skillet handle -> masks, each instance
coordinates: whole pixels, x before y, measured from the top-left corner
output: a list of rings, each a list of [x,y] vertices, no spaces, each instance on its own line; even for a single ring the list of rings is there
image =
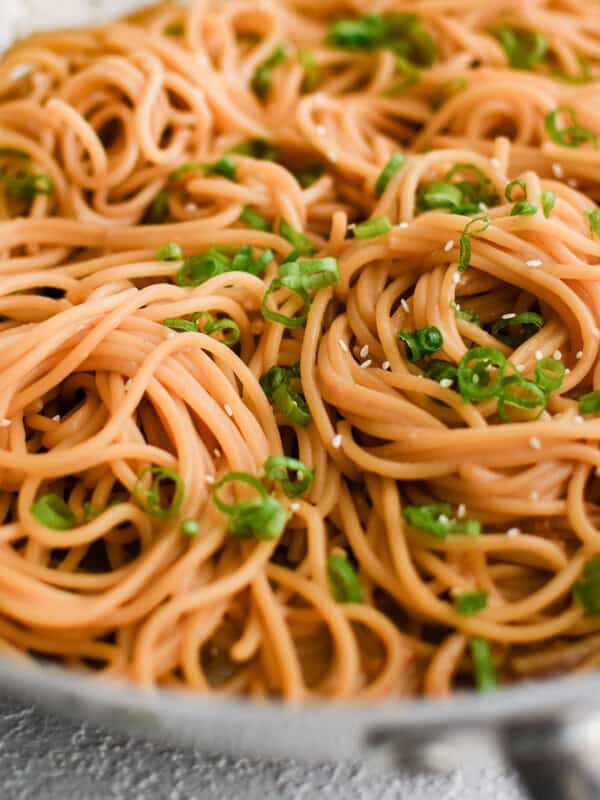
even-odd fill
[[[523,786],[533,800],[598,800],[600,796],[600,718],[596,717],[579,724],[565,725],[555,721],[526,722],[508,725],[501,731],[500,742],[506,759],[518,773]]]

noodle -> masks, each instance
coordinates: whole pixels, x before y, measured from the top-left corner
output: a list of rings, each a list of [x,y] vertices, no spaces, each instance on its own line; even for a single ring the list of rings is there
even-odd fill
[[[600,635],[600,391],[600,211],[600,7],[571,0],[376,0],[228,0],[193,0],[188,7],[168,2],[97,29],[38,34],[15,44],[0,64],[0,647],[7,657],[49,660],[101,676],[207,692],[281,697],[292,703],[321,699],[368,701],[389,696],[442,695],[464,686],[484,688],[537,676],[598,668]]]

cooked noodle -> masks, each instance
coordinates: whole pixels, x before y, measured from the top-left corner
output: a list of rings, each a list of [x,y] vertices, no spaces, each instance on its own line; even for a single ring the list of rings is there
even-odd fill
[[[598,360],[600,309],[600,218],[594,233],[595,204],[600,194],[600,5],[572,0],[320,0],[196,0],[186,7],[168,3],[98,29],[38,34],[13,46],[0,66],[0,650],[140,683],[299,701],[321,698],[361,700],[422,693],[437,695],[478,683],[475,641],[487,642],[500,683],[598,666],[600,615],[586,591],[600,593],[588,564],[600,551],[600,419],[579,409],[577,399],[600,387]],[[340,279],[313,292],[306,324],[288,328],[260,312],[263,299],[295,246],[280,232],[280,221],[308,237],[316,259],[336,258]],[[457,388],[456,365],[475,347],[492,348],[508,360],[509,386],[535,383],[539,361],[565,366],[561,385],[528,407],[521,394],[504,419],[498,394],[469,403]],[[230,517],[213,502],[213,485],[231,472],[253,475],[289,516],[282,534],[263,542],[232,535]],[[336,19],[406,12],[418,14],[416,40],[434,43],[433,65],[381,48],[343,49],[326,38]],[[183,259],[223,247],[227,259],[248,245],[254,260],[270,249],[265,270],[222,270],[195,286],[179,285]],[[259,381],[273,366],[293,367],[312,422],[294,423],[268,398]],[[286,454],[315,471],[308,491],[289,498],[261,472],[268,456]],[[543,36],[544,56],[526,70],[511,66],[497,30],[505,24],[531,49]],[[452,213],[424,196],[437,181],[453,196],[474,191],[478,180],[490,201]],[[414,361],[399,333],[437,327],[444,345]],[[266,309],[289,318],[303,313],[301,294],[275,285]],[[179,507],[168,479],[152,494],[147,469],[177,475],[184,494]],[[346,566],[358,595],[336,593],[332,562]],[[416,525],[406,509],[445,504],[430,527]],[[257,496],[253,488],[229,482],[218,495],[231,504]],[[34,510],[49,494],[63,501],[56,525]],[[392,231],[361,239],[360,222],[389,217]],[[473,381],[486,388],[501,372],[484,359]],[[225,321],[241,338],[230,346],[205,321]],[[396,151],[407,156],[383,186],[377,180]],[[431,358],[446,362],[447,379],[431,377]],[[312,182],[296,177],[317,163],[323,172]],[[246,224],[248,208],[263,219],[263,231]],[[484,605],[461,614],[461,595]],[[169,242],[177,246],[167,260],[156,255]],[[515,313],[535,320],[516,331]],[[182,331],[163,324],[165,319],[184,320]]]

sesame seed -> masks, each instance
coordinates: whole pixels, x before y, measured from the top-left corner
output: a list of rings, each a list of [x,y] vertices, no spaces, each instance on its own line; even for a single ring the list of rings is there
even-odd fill
[[[170,338],[174,338],[178,335],[176,331],[172,330],[168,330],[167,333],[167,337]]]
[[[537,267],[541,266],[543,262],[539,259],[530,259],[525,262],[526,266],[534,268]]]
[[[478,206],[481,211],[487,211],[488,209],[488,205],[483,202],[479,202]]]
[[[360,349],[359,354],[362,359],[366,358],[369,352],[369,346],[366,344]]]
[[[578,350],[575,356],[576,360],[580,360],[583,356],[583,352],[582,350]]]
[[[539,500],[540,495],[538,491],[536,490],[532,490],[529,494],[529,499],[533,501]]]
[[[363,369],[365,369],[372,365],[372,361],[373,360],[369,359],[360,364],[360,368]]]
[[[205,477],[205,481],[207,485],[213,485],[215,482],[215,478],[213,475],[207,474]]]
[[[448,252],[453,249],[454,245],[454,241],[453,240],[449,240],[445,243],[444,248],[443,248],[445,252]]]
[[[410,312],[410,308],[405,298],[402,298],[400,302],[401,302],[401,305],[404,311],[408,313]]]
[[[193,202],[190,202],[185,205],[185,211],[189,213],[192,213],[198,210],[198,208],[197,204]]]
[[[401,221],[403,222],[400,222],[398,227],[401,229],[405,229],[409,227],[409,223],[405,221]]]
[[[461,307],[459,303],[455,303],[454,305],[454,309],[460,311]]]
[[[529,440],[529,444],[532,449],[536,449],[537,450],[541,449],[541,443],[539,438],[537,437],[532,436]]]
[[[331,443],[334,449],[339,449],[341,446],[342,442],[342,438],[341,434],[337,434],[332,438]]]
[[[501,319],[506,320],[512,319],[517,316],[515,312],[508,312],[510,313],[506,313],[501,316]]]
[[[454,380],[449,378],[445,378],[439,381],[440,385],[443,388],[450,388],[452,385],[453,381]]]
[[[569,373],[571,372],[570,368],[566,368],[565,371],[565,375],[571,374]]]
[[[220,450],[217,448],[216,447],[213,451],[213,454],[216,459],[220,458],[222,454]]]
[[[298,502],[293,502],[292,504],[291,502],[290,509],[294,512],[299,511],[301,507],[300,503]]]
[[[556,349],[553,354],[553,358],[556,360],[560,360],[562,358],[562,354],[560,350]]]
[[[564,173],[564,171],[562,165],[558,163],[553,163],[551,168],[554,176],[555,177],[559,179],[563,177]]]
[[[56,414],[56,415],[52,417],[52,421],[59,422],[60,422],[61,418],[60,414]]]
[[[344,352],[349,352],[349,349],[347,344],[344,339],[339,339],[338,341],[340,349]]]
[[[499,159],[495,157],[491,157],[493,158],[490,158],[490,164],[495,168],[499,169],[501,166]]]
[[[517,537],[522,534],[521,533],[520,529],[516,527],[512,527],[507,531],[507,535],[509,538],[513,538]]]
[[[384,361],[381,366],[382,369],[387,371],[388,370],[390,369],[390,362],[388,361]]]
[[[464,503],[460,503],[457,509],[457,517],[460,519],[464,518],[466,514],[466,507]]]
[[[11,425],[11,420],[4,418],[0,420],[0,427],[7,427]]]
[[[582,424],[584,423],[584,419],[581,415],[577,415],[573,418],[573,422],[576,424]]]
[[[526,366],[523,364],[517,364],[515,368],[516,368],[517,372],[521,373],[525,370]]]
[[[452,279],[454,283],[454,284],[458,284],[460,282],[461,278],[461,276],[459,272],[455,272]]]
[[[538,361],[544,358],[543,352],[540,350],[536,350],[535,353],[535,357]]]
[[[330,161],[335,162],[337,161],[337,154],[333,151],[329,151],[331,152],[328,152],[327,156]]]
[[[449,518],[445,515],[444,514],[440,514],[438,518],[438,521],[443,524],[445,524],[449,522]]]
[[[224,403],[224,409],[227,415],[231,417],[233,416],[233,410],[230,405],[226,403],[225,405]]]

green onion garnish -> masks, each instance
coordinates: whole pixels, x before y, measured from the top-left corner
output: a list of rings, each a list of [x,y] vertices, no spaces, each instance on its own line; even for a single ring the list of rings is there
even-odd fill
[[[237,154],[249,156],[256,159],[263,160],[277,161],[279,154],[278,148],[268,140],[259,138],[256,138],[243,141],[228,151],[231,154]]]
[[[587,214],[589,222],[591,235],[596,235],[600,239],[600,210],[596,209]]]
[[[198,332],[197,324],[193,321],[181,318],[165,318],[162,324],[172,330],[180,332]]]
[[[538,210],[537,206],[526,201],[521,200],[515,203],[511,211],[511,216],[528,216],[535,215]]]
[[[468,162],[459,162],[450,169],[442,181],[438,181],[421,186],[417,194],[417,206],[421,211],[434,210],[446,210],[450,213],[466,215],[479,212],[483,205],[490,206],[497,204],[498,197],[488,177],[475,165]],[[466,173],[475,178],[475,182],[464,180],[452,180],[460,173]]]
[[[503,25],[495,32],[506,54],[511,66],[518,69],[528,70],[545,60],[548,48],[547,40],[543,33],[537,31],[513,29],[507,25]]]
[[[481,320],[479,314],[470,309],[458,307],[455,301],[451,301],[450,306],[454,311],[456,318],[479,325]]]
[[[314,91],[318,86],[320,79],[320,71],[313,53],[308,50],[299,50],[297,54],[298,61],[303,68],[305,75],[302,84],[302,91],[309,93]]]
[[[55,188],[51,179],[48,175],[42,173],[34,174],[27,171],[17,176],[8,175],[4,170],[0,170],[0,182],[5,184],[8,193],[15,198],[28,202],[32,201],[36,195],[48,195],[52,193]]]
[[[424,373],[426,377],[436,381],[439,383],[442,381],[452,381],[452,386],[456,383],[457,377],[457,367],[451,362],[440,359],[431,359],[428,363]],[[449,385],[447,388],[451,388]]]
[[[328,576],[332,593],[337,603],[358,603],[362,602],[363,596],[362,588],[359,580],[354,568],[350,562],[346,557],[339,555],[330,555],[327,560],[327,566]]]
[[[226,251],[221,248],[213,246],[206,254],[192,256],[186,259],[178,271],[175,278],[177,285],[185,287],[195,287],[216,276],[231,271],[238,271],[247,272],[259,276],[273,259],[273,254],[271,250],[266,250],[259,258],[254,258],[251,245],[244,245],[236,252]]]
[[[295,250],[300,255],[312,255],[315,251],[315,249],[308,238],[303,234],[292,227],[286,220],[282,218],[279,225],[279,234],[284,238],[291,243]]]
[[[205,165],[198,162],[186,162],[171,173],[168,178],[170,183],[177,183],[181,178],[190,173],[204,171]]]
[[[469,519],[459,519],[453,518],[452,506],[444,503],[418,506],[407,505],[404,509],[404,516],[406,520],[412,527],[421,529],[439,538],[445,538],[450,535],[461,534],[476,536],[481,533],[481,524],[479,520]]]
[[[337,259],[329,257],[315,259],[304,259],[300,261],[285,262],[280,265],[278,275],[281,285],[293,291],[304,289],[308,291],[317,290],[334,284],[339,281],[340,276]]]
[[[267,220],[248,206],[245,206],[240,215],[240,220],[253,229],[261,231],[268,232],[272,230],[272,224]]]
[[[275,482],[279,482],[286,496],[291,497],[295,497],[306,492],[314,480],[315,474],[314,469],[309,468],[302,462],[296,459],[284,456],[270,456],[266,461],[264,466],[265,474],[268,480]],[[290,479],[290,472],[295,473],[296,479]]]
[[[264,296],[261,305],[261,312],[266,320],[282,325],[287,328],[296,328],[304,326],[307,320],[311,304],[311,299],[305,289],[290,290],[297,294],[303,300],[303,305],[299,313],[293,317],[288,316],[272,310],[269,305],[269,299],[272,293],[284,285],[278,279],[274,279],[271,283]]]
[[[553,358],[543,358],[536,362],[535,371],[535,380],[540,389],[547,394],[557,391],[561,388],[566,370],[563,363]]]
[[[443,336],[440,330],[435,326],[429,326],[413,331],[401,331],[397,334],[398,338],[405,343],[408,357],[411,362],[417,361],[424,357],[424,355],[438,351],[443,347]]]
[[[552,191],[546,190],[542,192],[541,201],[542,199],[542,208],[544,216],[547,218],[551,215],[550,214],[554,207],[556,200],[556,194]]]
[[[495,348],[485,347],[475,347],[466,352],[459,364],[457,372],[459,391],[464,399],[471,402],[488,399],[498,395],[502,384],[506,363],[506,359],[502,352]],[[498,370],[495,379],[491,381],[491,373],[493,369]]]
[[[232,472],[225,475],[214,487],[212,496],[215,506],[223,513],[229,515],[229,533],[240,538],[252,538],[265,541],[270,541],[278,538],[284,531],[288,518],[288,514],[276,499],[268,493],[262,482],[252,475],[242,472]],[[226,483],[243,482],[258,491],[258,496],[252,499],[239,501],[233,505],[226,504],[219,496],[218,492]]]
[[[358,224],[354,228],[354,237],[359,240],[373,238],[389,233],[392,229],[391,222],[387,216],[383,216],[378,218],[370,219]]]
[[[251,84],[253,90],[255,94],[262,98],[266,97],[269,91],[271,83],[271,74],[273,69],[284,61],[286,57],[286,52],[283,46],[279,45],[267,59],[256,68]]]
[[[525,199],[527,199],[527,187],[525,181],[521,179],[515,179],[510,181],[505,188],[505,196],[508,202],[514,202],[513,193],[515,186],[519,186],[523,193]]]
[[[375,192],[376,196],[381,196],[391,180],[406,162],[406,156],[400,152],[396,151],[392,155],[379,175],[375,184]]]
[[[147,211],[144,221],[148,224],[161,224],[165,223],[169,215],[169,200],[168,193],[162,189],[154,198]]]
[[[575,583],[573,591],[575,597],[583,607],[587,615],[595,615],[600,614],[600,557],[596,556],[585,563],[584,568],[584,575],[583,579]]]
[[[49,528],[56,530],[67,530],[73,528],[76,523],[75,515],[63,498],[58,495],[53,493],[49,493],[39,498],[31,507],[31,514],[42,524]]]
[[[525,378],[519,374],[516,374],[508,377],[504,377],[498,391],[498,412],[502,420],[506,422],[511,421],[506,409],[506,405],[529,410],[533,410],[538,409],[538,416],[546,406],[547,398],[545,391],[536,383]]]
[[[87,523],[98,516],[100,512],[96,510],[90,501],[85,501],[82,506],[83,510],[83,522]]]
[[[156,259],[160,261],[177,261],[183,259],[183,254],[180,245],[172,242],[164,245],[159,248],[156,253]]]
[[[193,519],[185,519],[182,523],[180,529],[181,533],[186,536],[193,537],[197,535],[199,529],[199,525],[197,521]]]
[[[479,691],[487,691],[494,690],[497,685],[496,673],[489,644],[486,640],[479,638],[471,638],[469,641],[469,647],[473,664],[476,685]]]
[[[184,25],[182,21],[178,21],[167,24],[164,28],[163,31],[165,35],[172,36],[179,36],[184,34],[185,30]]]
[[[471,253],[471,242],[469,237],[480,234],[487,230],[491,222],[490,216],[483,216],[472,219],[465,227],[461,235],[459,242],[459,263],[458,268],[460,272],[466,271],[470,265]]]
[[[321,164],[314,164],[308,166],[300,172],[296,173],[296,179],[302,188],[307,188],[321,178],[324,173],[324,166]]]
[[[205,334],[211,336],[215,333],[219,332],[223,335],[222,342],[228,346],[233,346],[239,341],[241,334],[239,326],[235,321],[227,317],[215,320],[211,314],[205,310],[191,315],[190,319],[195,325],[201,320],[203,327],[202,329]]]
[[[277,366],[271,367],[268,371],[260,380],[261,387],[267,396],[272,402],[291,422],[304,428],[311,422],[311,414],[301,390],[299,363],[291,367],[285,367]]]
[[[487,593],[484,591],[462,592],[456,599],[455,606],[458,613],[464,616],[470,616],[487,607]]]
[[[236,164],[229,156],[225,156],[213,164],[208,164],[203,166],[204,170],[207,174],[215,174],[223,177],[231,181],[236,181]]]
[[[421,210],[438,210],[436,209],[449,210],[458,213],[462,207],[463,203],[463,194],[460,188],[451,183],[438,181],[427,184],[419,189],[417,202],[418,206]]]
[[[150,466],[143,469],[139,474],[133,493],[136,499],[144,511],[150,515],[162,519],[177,516],[182,506],[185,494],[185,488],[183,480],[176,471],[162,467]],[[172,495],[169,504],[164,507],[161,496],[165,488],[171,486]],[[143,479],[149,473],[153,478],[150,489],[146,489],[143,484]]]
[[[600,411],[600,390],[595,390],[593,391],[581,396],[578,401],[578,407],[581,414],[586,415],[594,414]]]
[[[512,314],[508,313],[493,322],[491,329],[492,335],[505,344],[514,348],[517,347],[536,333],[544,326],[544,320],[540,315],[534,312],[521,312]]]
[[[587,141],[591,143],[595,149],[597,146],[597,140],[594,133],[578,124],[575,110],[570,107],[559,107],[545,114],[545,129],[552,140],[559,145],[572,148],[577,147],[582,143]],[[568,118],[570,124],[563,128],[558,129],[557,118],[560,113]]]

